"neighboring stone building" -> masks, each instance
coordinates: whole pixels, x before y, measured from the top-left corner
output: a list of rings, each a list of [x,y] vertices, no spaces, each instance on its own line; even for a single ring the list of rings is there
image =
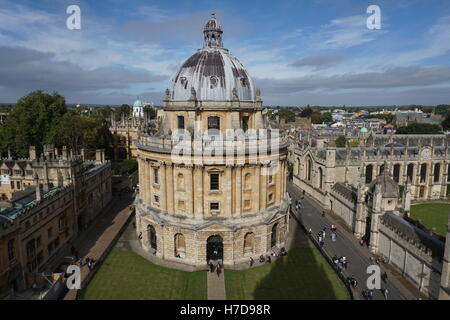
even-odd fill
[[[421,291],[433,298],[448,296],[449,274],[448,260],[450,247],[448,243],[444,252],[444,239],[413,223],[408,217],[412,200],[446,199],[450,170],[450,161],[447,136],[443,135],[388,135],[371,135],[361,136],[362,147],[353,148],[335,148],[332,138],[325,141],[298,141],[290,158],[294,164],[294,183],[335,214],[352,230],[356,238],[366,240],[372,253],[383,257],[396,268]],[[323,147],[310,147],[319,143]]]
[[[150,121],[148,114],[145,111],[145,107],[154,108],[153,104],[145,103],[138,99],[133,104],[131,115],[127,117],[122,113],[120,121],[115,120],[114,113],[111,117],[110,122],[110,130],[114,137],[114,159],[116,160],[136,158],[137,154],[137,148],[132,142],[138,138],[138,131],[149,125]]]
[[[286,191],[286,161],[288,141],[279,139],[276,130],[260,132],[255,131],[265,129],[262,112],[262,103],[259,90],[254,87],[253,82],[243,65],[222,46],[222,28],[213,15],[204,28],[204,46],[184,62],[172,81],[172,88],[166,90],[163,112],[158,113],[158,127],[152,132],[141,131],[135,144],[138,149],[140,191],[136,203],[136,219],[137,231],[143,247],[163,259],[175,261],[203,268],[210,260],[222,260],[226,268],[278,250],[284,246],[288,229],[288,211],[289,201]],[[184,135],[182,144],[178,139],[180,133]],[[180,146],[185,153],[179,157]],[[217,145],[225,147],[222,153]],[[212,145],[217,147],[212,151]]]
[[[97,150],[96,160],[85,160],[82,155],[75,155],[63,148],[61,154],[51,146],[45,146],[43,155],[37,157],[35,148],[30,146],[30,158],[16,160],[2,159],[2,193],[7,196],[0,203],[0,297],[11,293],[11,288],[23,289],[39,282],[41,272],[52,272],[49,268],[54,260],[82,230],[88,226],[111,200],[111,164],[105,160],[103,150]],[[14,189],[10,188],[14,182]]]
[[[398,127],[407,126],[414,123],[432,124],[436,125],[441,126],[441,124],[444,119],[441,115],[430,114],[426,114],[422,112],[412,111],[408,112],[396,112],[393,119],[393,123]]]
[[[409,179],[411,183],[411,194],[412,200],[435,200],[448,198],[450,179],[450,157],[449,138],[445,135],[379,135],[368,132],[359,134],[359,147],[335,148],[333,136],[329,139],[316,139],[311,135],[301,140],[293,136],[290,158],[294,165],[294,183],[318,199],[326,208],[331,209],[331,203],[329,197],[332,187],[336,182],[341,182],[357,188],[362,174],[366,185],[371,183],[383,170],[387,160],[394,180],[403,188]]]

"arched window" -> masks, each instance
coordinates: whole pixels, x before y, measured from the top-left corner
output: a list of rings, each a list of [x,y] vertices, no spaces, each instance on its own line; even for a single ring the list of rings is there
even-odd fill
[[[440,164],[438,163],[437,162],[434,166],[434,183],[439,183],[440,179]]]
[[[400,174],[400,164],[395,164],[393,168],[393,177],[394,181],[399,182]]]
[[[368,184],[372,182],[373,166],[373,164],[372,166],[371,164],[366,166],[365,175],[365,183]]]
[[[156,251],[157,249],[157,237],[155,229],[152,225],[148,225],[147,228],[148,240],[150,243],[150,247]]]
[[[420,183],[424,183],[426,181],[427,165],[428,164],[423,163],[422,165],[421,163],[420,172]]]
[[[244,181],[244,185],[245,189],[251,189],[252,185],[251,184],[251,175],[252,174],[249,173],[245,174]]]
[[[323,172],[321,167],[319,167],[318,170],[318,185],[319,189],[322,189],[323,187]]]
[[[183,234],[179,233],[176,233],[174,237],[174,252],[175,256],[177,256],[181,258],[184,258],[186,254],[186,249],[185,238]]]
[[[254,233],[250,232],[244,235],[244,255],[249,254],[253,254],[254,252]]]
[[[272,228],[271,239],[271,248],[275,247],[278,243],[278,237],[277,233],[278,229],[278,223],[275,223]]]
[[[297,175],[300,176],[301,167],[301,163],[300,158],[297,158]]]
[[[181,191],[184,191],[185,189],[185,182],[184,175],[181,173],[180,172],[177,176],[177,189]]]
[[[380,175],[384,172],[385,166],[383,163],[379,168],[379,175]]]
[[[408,164],[407,169],[407,177],[410,182],[414,181],[413,180],[414,172],[414,165],[415,164],[412,163]]]
[[[311,181],[312,173],[312,161],[310,157],[308,157],[307,162],[307,175],[306,177],[308,181]]]

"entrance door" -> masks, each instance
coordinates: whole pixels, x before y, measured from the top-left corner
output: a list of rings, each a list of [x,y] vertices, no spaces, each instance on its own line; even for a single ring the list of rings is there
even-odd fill
[[[207,240],[207,263],[211,260],[223,260],[223,239],[218,235],[212,235],[214,236],[210,236]]]
[[[271,248],[275,247],[277,244],[277,228],[278,224],[277,223],[272,227],[271,240]]]
[[[425,195],[425,186],[420,186],[419,193],[419,198],[423,198]]]

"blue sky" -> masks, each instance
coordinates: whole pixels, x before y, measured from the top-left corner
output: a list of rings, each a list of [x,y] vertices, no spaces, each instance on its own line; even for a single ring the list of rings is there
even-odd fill
[[[31,90],[57,91],[64,95],[69,103],[87,103],[110,104],[132,103],[137,96],[160,105],[164,91],[179,66],[202,45],[202,30],[213,9],[224,30],[224,44],[249,70],[267,105],[389,105],[418,104],[433,105],[450,102],[450,0],[399,0],[373,1],[339,0],[277,1],[172,1],[104,0],[100,1],[52,0],[29,1],[0,0],[0,102],[13,102]],[[66,7],[75,3],[81,7],[81,30],[67,30],[66,25]],[[367,7],[373,3],[381,8],[382,30],[370,30],[366,27]]]

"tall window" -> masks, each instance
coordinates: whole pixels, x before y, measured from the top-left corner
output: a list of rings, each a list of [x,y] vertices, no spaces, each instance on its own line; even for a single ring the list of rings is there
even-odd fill
[[[219,174],[210,174],[210,190],[219,190]]]
[[[14,239],[12,239],[8,241],[8,257],[9,261],[11,261],[15,258],[14,245]]]
[[[243,116],[242,121],[242,128],[245,133],[248,130],[249,116]]]
[[[427,165],[425,163],[421,165],[420,170],[420,182],[423,183],[425,182],[426,178]]]
[[[208,117],[208,130],[220,130],[220,118],[216,116],[210,116],[212,117]]]
[[[319,189],[322,189],[323,187],[323,173],[322,168],[319,167],[318,172],[318,185]]]
[[[159,183],[158,170],[157,168],[153,168],[154,179],[153,180],[155,184],[158,184]]]
[[[400,164],[395,164],[393,168],[393,175],[394,181],[399,182],[400,172]]]
[[[178,129],[185,129],[184,116],[179,116],[177,117],[178,121]]]
[[[440,179],[440,164],[438,163],[436,163],[434,167],[434,183],[438,183]]]
[[[308,158],[307,163],[307,180],[311,181],[312,171],[312,162],[310,158]]]
[[[409,165],[408,163],[407,170],[407,176],[408,180],[412,182],[413,181],[414,165],[415,164],[410,163]]]
[[[450,182],[450,164],[448,164],[447,171],[447,182]]]
[[[372,182],[373,165],[368,165],[366,166],[365,177],[365,183],[368,184]]]

